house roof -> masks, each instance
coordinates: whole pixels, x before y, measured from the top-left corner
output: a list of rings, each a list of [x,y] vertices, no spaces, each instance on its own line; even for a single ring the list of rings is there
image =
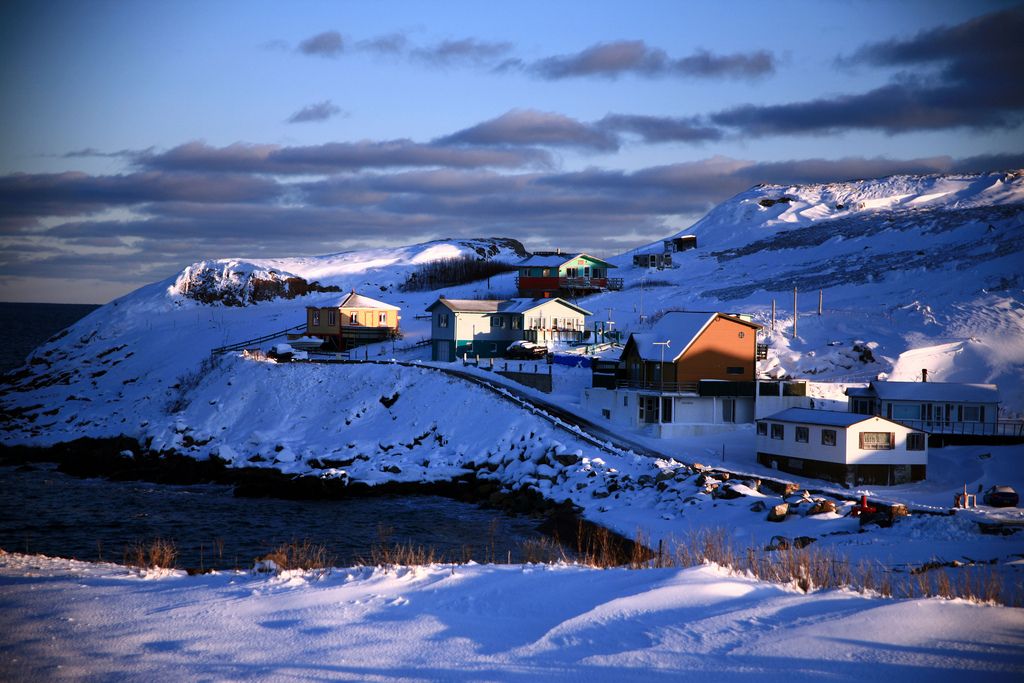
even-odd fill
[[[635,343],[640,357],[646,361],[659,361],[663,358],[661,346],[655,343],[669,341],[670,345],[665,349],[664,359],[674,362],[687,350],[706,327],[716,318],[721,317],[746,325],[756,330],[761,328],[760,325],[717,312],[670,311],[658,320],[649,332],[632,334],[631,338]]]
[[[533,255],[515,264],[519,267],[559,267],[569,262],[579,258],[586,258],[608,268],[615,268],[615,265],[603,260],[585,253],[579,253],[577,254]]]
[[[393,310],[400,310],[399,307],[361,295],[352,290],[341,299],[337,305],[338,308],[364,308]]]
[[[592,313],[560,298],[517,298],[502,300],[473,300],[449,299],[441,296],[425,310],[431,311],[438,305],[442,305],[455,312],[492,313],[518,313],[522,314],[546,304],[557,303],[586,316]]]
[[[997,386],[992,384],[968,384],[962,383],[928,382],[874,381],[865,388],[847,388],[847,396],[864,397],[876,397],[882,400],[895,401],[923,401],[973,403],[998,403],[1000,399]]]
[[[778,422],[796,423],[846,428],[862,422],[876,418],[876,416],[839,411],[809,409],[805,408],[789,408],[768,416],[762,419]],[[889,422],[884,418],[877,418]]]

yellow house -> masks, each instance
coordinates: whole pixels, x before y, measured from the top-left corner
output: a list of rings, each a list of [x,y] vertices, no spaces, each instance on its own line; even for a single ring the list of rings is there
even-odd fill
[[[400,308],[359,294],[353,290],[342,298],[337,305],[326,307],[307,307],[307,322],[305,335],[324,339],[324,348],[334,350],[344,350],[364,344],[399,337]]]

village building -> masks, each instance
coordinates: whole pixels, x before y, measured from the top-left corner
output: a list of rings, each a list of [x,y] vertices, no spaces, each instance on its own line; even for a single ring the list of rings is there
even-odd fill
[[[533,255],[517,264],[518,274],[515,282],[520,296],[532,298],[572,297],[590,294],[602,291],[622,289],[623,283],[622,278],[612,278],[608,276],[608,270],[617,267],[610,263],[584,253],[569,255],[558,252],[535,252]]]
[[[631,334],[615,367],[610,369],[603,364],[594,365],[593,385],[583,391],[583,406],[611,421],[659,438],[717,433],[736,429],[737,425],[752,424],[758,414],[791,406],[810,406],[805,382],[757,382],[756,362],[765,349],[755,341],[761,326],[748,320],[718,312],[694,312],[678,311],[666,313],[648,332]]]
[[[305,336],[322,339],[324,350],[344,351],[364,344],[396,338],[399,334],[400,308],[359,294],[353,290],[341,298],[336,305],[324,307],[306,307],[307,318]]]
[[[697,248],[697,238],[693,235],[683,235],[663,240],[662,252],[648,251],[633,254],[633,266],[639,268],[656,268],[660,270],[677,267],[673,262],[673,254]]]
[[[466,300],[448,299],[442,296],[426,309],[431,315],[431,359],[437,361],[453,361],[464,356],[486,358],[501,357],[512,342],[522,340],[552,346],[575,344],[583,341],[590,335],[585,323],[590,312],[560,298],[518,298],[503,300]]]
[[[1000,398],[997,386],[990,384],[970,384],[920,381],[873,381],[866,387],[851,387],[846,390],[850,412],[869,415],[879,415],[912,427],[929,431],[971,431],[984,432],[987,425],[994,425],[997,421]]]
[[[841,411],[789,408],[757,421],[756,430],[757,459],[760,464],[789,473],[852,485],[868,484],[892,485],[925,479],[928,456],[927,436],[924,432],[881,417]]]

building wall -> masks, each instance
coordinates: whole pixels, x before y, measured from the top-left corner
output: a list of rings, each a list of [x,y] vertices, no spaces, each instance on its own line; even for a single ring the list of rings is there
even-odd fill
[[[342,326],[350,326],[354,324],[359,326],[368,327],[387,327],[393,329],[397,329],[399,324],[399,311],[395,310],[385,309],[355,308],[348,307],[334,310],[340,310],[340,318]],[[385,323],[381,325],[380,320],[381,313],[385,315]],[[352,314],[356,314],[356,322],[352,324],[351,319]]]
[[[640,401],[646,396],[655,396],[660,400],[662,395],[642,394],[634,390],[589,387],[583,390],[582,407],[602,415],[613,423],[641,431],[655,437],[685,436],[734,430],[745,425],[750,426],[753,420],[753,397],[735,397],[735,422],[724,422],[722,402],[730,397],[668,396],[672,401],[672,422],[640,422],[639,413]],[[661,417],[661,408],[659,403],[659,420]]]
[[[915,430],[877,418],[847,428],[817,425],[776,422],[766,419],[760,421],[767,424],[767,434],[756,434],[756,448],[758,452],[785,457],[791,457],[837,464],[863,465],[886,464],[911,465],[927,465],[927,444],[922,451],[910,451],[906,449],[907,435]],[[886,432],[895,434],[893,449],[883,450],[860,449],[860,435],[866,432]],[[822,431],[827,429],[836,431],[836,446],[822,445]],[[802,443],[795,440],[797,426],[809,429],[808,442]],[[771,438],[771,424],[783,425],[783,440]]]
[[[682,357],[669,370],[673,373],[675,381],[688,382],[704,379],[739,380],[753,381],[755,377],[756,330],[748,326],[734,321],[719,317],[714,320],[698,337]],[[728,367],[740,367],[743,371],[739,374],[728,374]]]

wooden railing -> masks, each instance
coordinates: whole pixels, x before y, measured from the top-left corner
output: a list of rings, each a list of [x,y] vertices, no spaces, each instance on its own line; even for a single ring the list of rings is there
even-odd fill
[[[241,350],[248,347],[283,337],[290,333],[300,330],[305,330],[307,326],[303,323],[286,329],[271,333],[255,338],[218,347],[211,350],[211,355]]]

